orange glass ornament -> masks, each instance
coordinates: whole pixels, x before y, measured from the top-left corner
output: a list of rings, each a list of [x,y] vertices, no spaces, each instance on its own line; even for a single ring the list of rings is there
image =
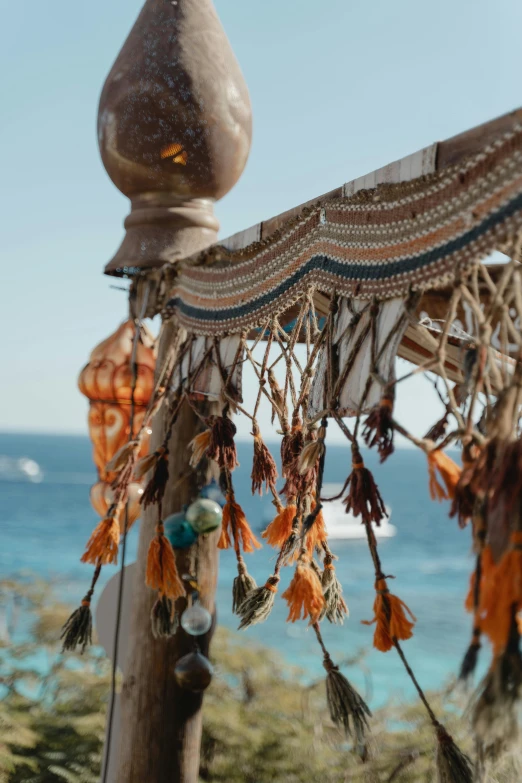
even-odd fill
[[[109,508],[114,501],[114,491],[110,485],[102,480],[93,485],[90,491],[90,499],[93,507],[102,520],[106,515]],[[144,491],[140,483],[133,482],[128,485],[128,500],[127,511],[128,514],[127,523],[129,529],[139,517],[142,509],[140,501]],[[122,513],[119,520],[122,531],[124,526],[124,516]]]
[[[93,458],[100,480],[91,490],[91,503],[102,518],[112,501],[110,483],[115,476],[106,470],[107,464],[121,447],[140,430],[154,387],[154,377],[156,357],[154,339],[148,330],[142,325],[136,351],[136,380],[133,395],[133,376],[131,361],[136,327],[133,320],[128,320],[120,325],[112,335],[95,347],[86,366],[81,371],[78,382],[80,391],[91,401],[88,420],[90,437],[93,444]],[[129,489],[129,525],[138,518],[140,510],[138,492],[139,484],[133,490]],[[142,438],[138,459],[147,454],[149,445],[149,432]],[[134,418],[131,434],[131,405],[134,401]]]
[[[119,326],[115,333],[101,343],[92,351],[89,361],[80,374],[78,383],[80,391],[91,401],[89,416],[89,431],[93,446],[93,458],[101,480],[109,480],[113,478],[106,473],[106,465],[131,436],[130,427],[132,390],[133,382],[131,360],[135,331],[135,323],[130,319]],[[134,421],[132,437],[138,432],[142,424],[146,408],[153,392],[155,363],[154,339],[146,329],[142,327],[136,354],[136,382],[134,394]],[[148,435],[143,439],[139,457],[144,456],[148,451]]]

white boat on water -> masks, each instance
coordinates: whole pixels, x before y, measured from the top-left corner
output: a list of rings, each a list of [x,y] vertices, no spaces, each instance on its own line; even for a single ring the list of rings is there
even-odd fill
[[[346,512],[341,498],[330,502],[323,502],[323,513],[329,538],[333,540],[346,539],[361,539],[366,538],[366,532],[360,518]],[[397,528],[389,522],[391,509],[386,507],[388,517],[382,520],[380,526],[373,525],[376,538],[386,538],[396,536]],[[336,497],[342,490],[342,484],[324,484],[321,493],[323,498]]]
[[[19,458],[14,458],[3,455],[0,455],[0,481],[11,481],[15,482],[22,481],[28,481],[34,483],[40,483],[43,479],[43,473],[38,463],[31,459],[25,457]]]

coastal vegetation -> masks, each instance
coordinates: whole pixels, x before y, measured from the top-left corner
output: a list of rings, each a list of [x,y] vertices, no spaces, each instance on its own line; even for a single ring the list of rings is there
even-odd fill
[[[343,783],[348,780],[363,783],[430,783],[435,781],[433,731],[420,704],[390,704],[373,714],[371,739],[365,748],[355,748],[331,722],[326,707],[324,679],[312,683],[273,652],[239,639],[236,635],[219,628],[212,647],[216,674],[206,696],[200,780],[215,783],[263,783],[274,780],[289,783]],[[57,592],[52,586],[34,581],[5,581],[0,583],[4,610],[0,646],[0,783],[99,783],[107,707],[110,690],[110,665],[100,648],[91,648],[82,656],[63,656],[56,640],[70,607],[53,599]],[[468,753],[473,751],[460,699],[448,692],[429,695],[448,729]],[[498,783],[510,783],[521,778],[518,756],[511,754],[487,780]],[[350,664],[345,669],[349,677]]]

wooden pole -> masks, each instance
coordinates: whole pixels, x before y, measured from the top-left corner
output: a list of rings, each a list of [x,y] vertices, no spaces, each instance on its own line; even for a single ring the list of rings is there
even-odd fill
[[[237,182],[246,162],[251,142],[251,115],[248,94],[241,72],[210,0],[147,0],[105,83],[99,107],[99,142],[103,162],[114,184],[131,199],[131,212],[125,222],[126,236],[105,272],[139,277],[140,269],[163,269],[169,263],[174,274],[176,262],[207,247],[217,240],[218,223],[213,213],[213,201],[223,196]],[[169,641],[153,639],[149,616],[156,597],[144,584],[148,548],[158,520],[158,507],[148,508],[141,522],[137,569],[121,703],[121,723],[119,730],[118,783],[198,783],[202,720],[202,695],[181,690],[174,679],[175,661],[193,650],[193,639],[180,629]],[[170,440],[169,479],[163,503],[163,517],[178,511],[196,498],[202,482],[212,474],[208,465],[198,477],[188,466],[188,444],[204,425],[187,404],[178,417]],[[201,537],[192,548],[177,553],[179,574],[196,573],[202,603],[213,613],[218,569],[217,533]],[[147,313],[159,312],[160,286],[149,271],[149,280],[134,286],[134,312],[139,312],[144,287],[149,287]],[[151,446],[152,450],[164,441],[166,409],[155,417]],[[172,342],[175,326],[165,322],[158,354],[159,368]],[[211,632],[199,640],[202,653],[208,653]],[[202,416],[210,414],[215,403],[198,403]],[[177,610],[184,609],[185,599],[178,600]]]

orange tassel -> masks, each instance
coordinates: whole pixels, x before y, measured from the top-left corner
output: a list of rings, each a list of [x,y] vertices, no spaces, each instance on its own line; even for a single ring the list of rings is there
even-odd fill
[[[96,565],[116,564],[117,562],[120,537],[120,525],[115,515],[105,518],[99,523],[93,532],[87,544],[85,552],[81,559],[81,562]]]
[[[218,544],[218,549],[227,549],[232,545],[231,532],[236,548],[242,547],[244,553],[252,553],[255,548],[261,548],[261,545],[252,532],[243,510],[240,505],[236,503],[233,493],[229,492],[227,495],[227,501],[223,509],[222,528],[221,535]]]
[[[263,532],[262,537],[266,539],[269,545],[278,548],[284,545],[292,531],[293,522],[297,513],[297,508],[295,504],[289,503],[286,507],[280,506],[276,507],[278,512],[276,516]]]
[[[208,429],[195,436],[189,444],[189,448],[192,452],[190,459],[190,465],[195,469],[206,455],[210,447],[212,435],[212,431]]]
[[[324,597],[322,587],[319,578],[313,569],[308,565],[304,563],[299,563],[295,570],[293,578],[289,586],[282,596],[287,601],[289,608],[289,614],[286,622],[292,622],[309,617],[311,622],[316,622],[324,607]]]
[[[180,579],[177,570],[174,551],[170,543],[163,533],[163,527],[162,525],[157,528],[157,534],[152,540],[149,547],[146,572],[146,584],[154,590],[158,590],[160,594],[174,600],[185,594],[183,584]]]
[[[309,556],[312,556],[315,547],[327,541],[327,534],[326,527],[322,510],[317,515],[313,524],[306,536],[306,545]]]
[[[517,612],[522,606],[522,532],[514,532],[511,536],[511,547],[503,556],[501,560],[495,568],[491,589],[483,601],[481,596],[481,628],[491,641],[494,654],[498,655],[502,653],[508,641],[514,606]]]
[[[362,622],[366,625],[376,624],[374,636],[374,647],[383,652],[389,651],[394,645],[395,640],[406,640],[412,637],[414,624],[416,619],[412,612],[402,600],[389,592],[385,579],[378,579],[375,584],[377,594],[374,603],[374,620]],[[407,614],[411,617],[411,621],[407,619]]]
[[[456,489],[462,472],[460,467],[440,449],[434,449],[428,453],[429,485],[430,493],[432,500],[455,499]],[[437,470],[444,483],[444,487],[439,481],[437,475]]]

